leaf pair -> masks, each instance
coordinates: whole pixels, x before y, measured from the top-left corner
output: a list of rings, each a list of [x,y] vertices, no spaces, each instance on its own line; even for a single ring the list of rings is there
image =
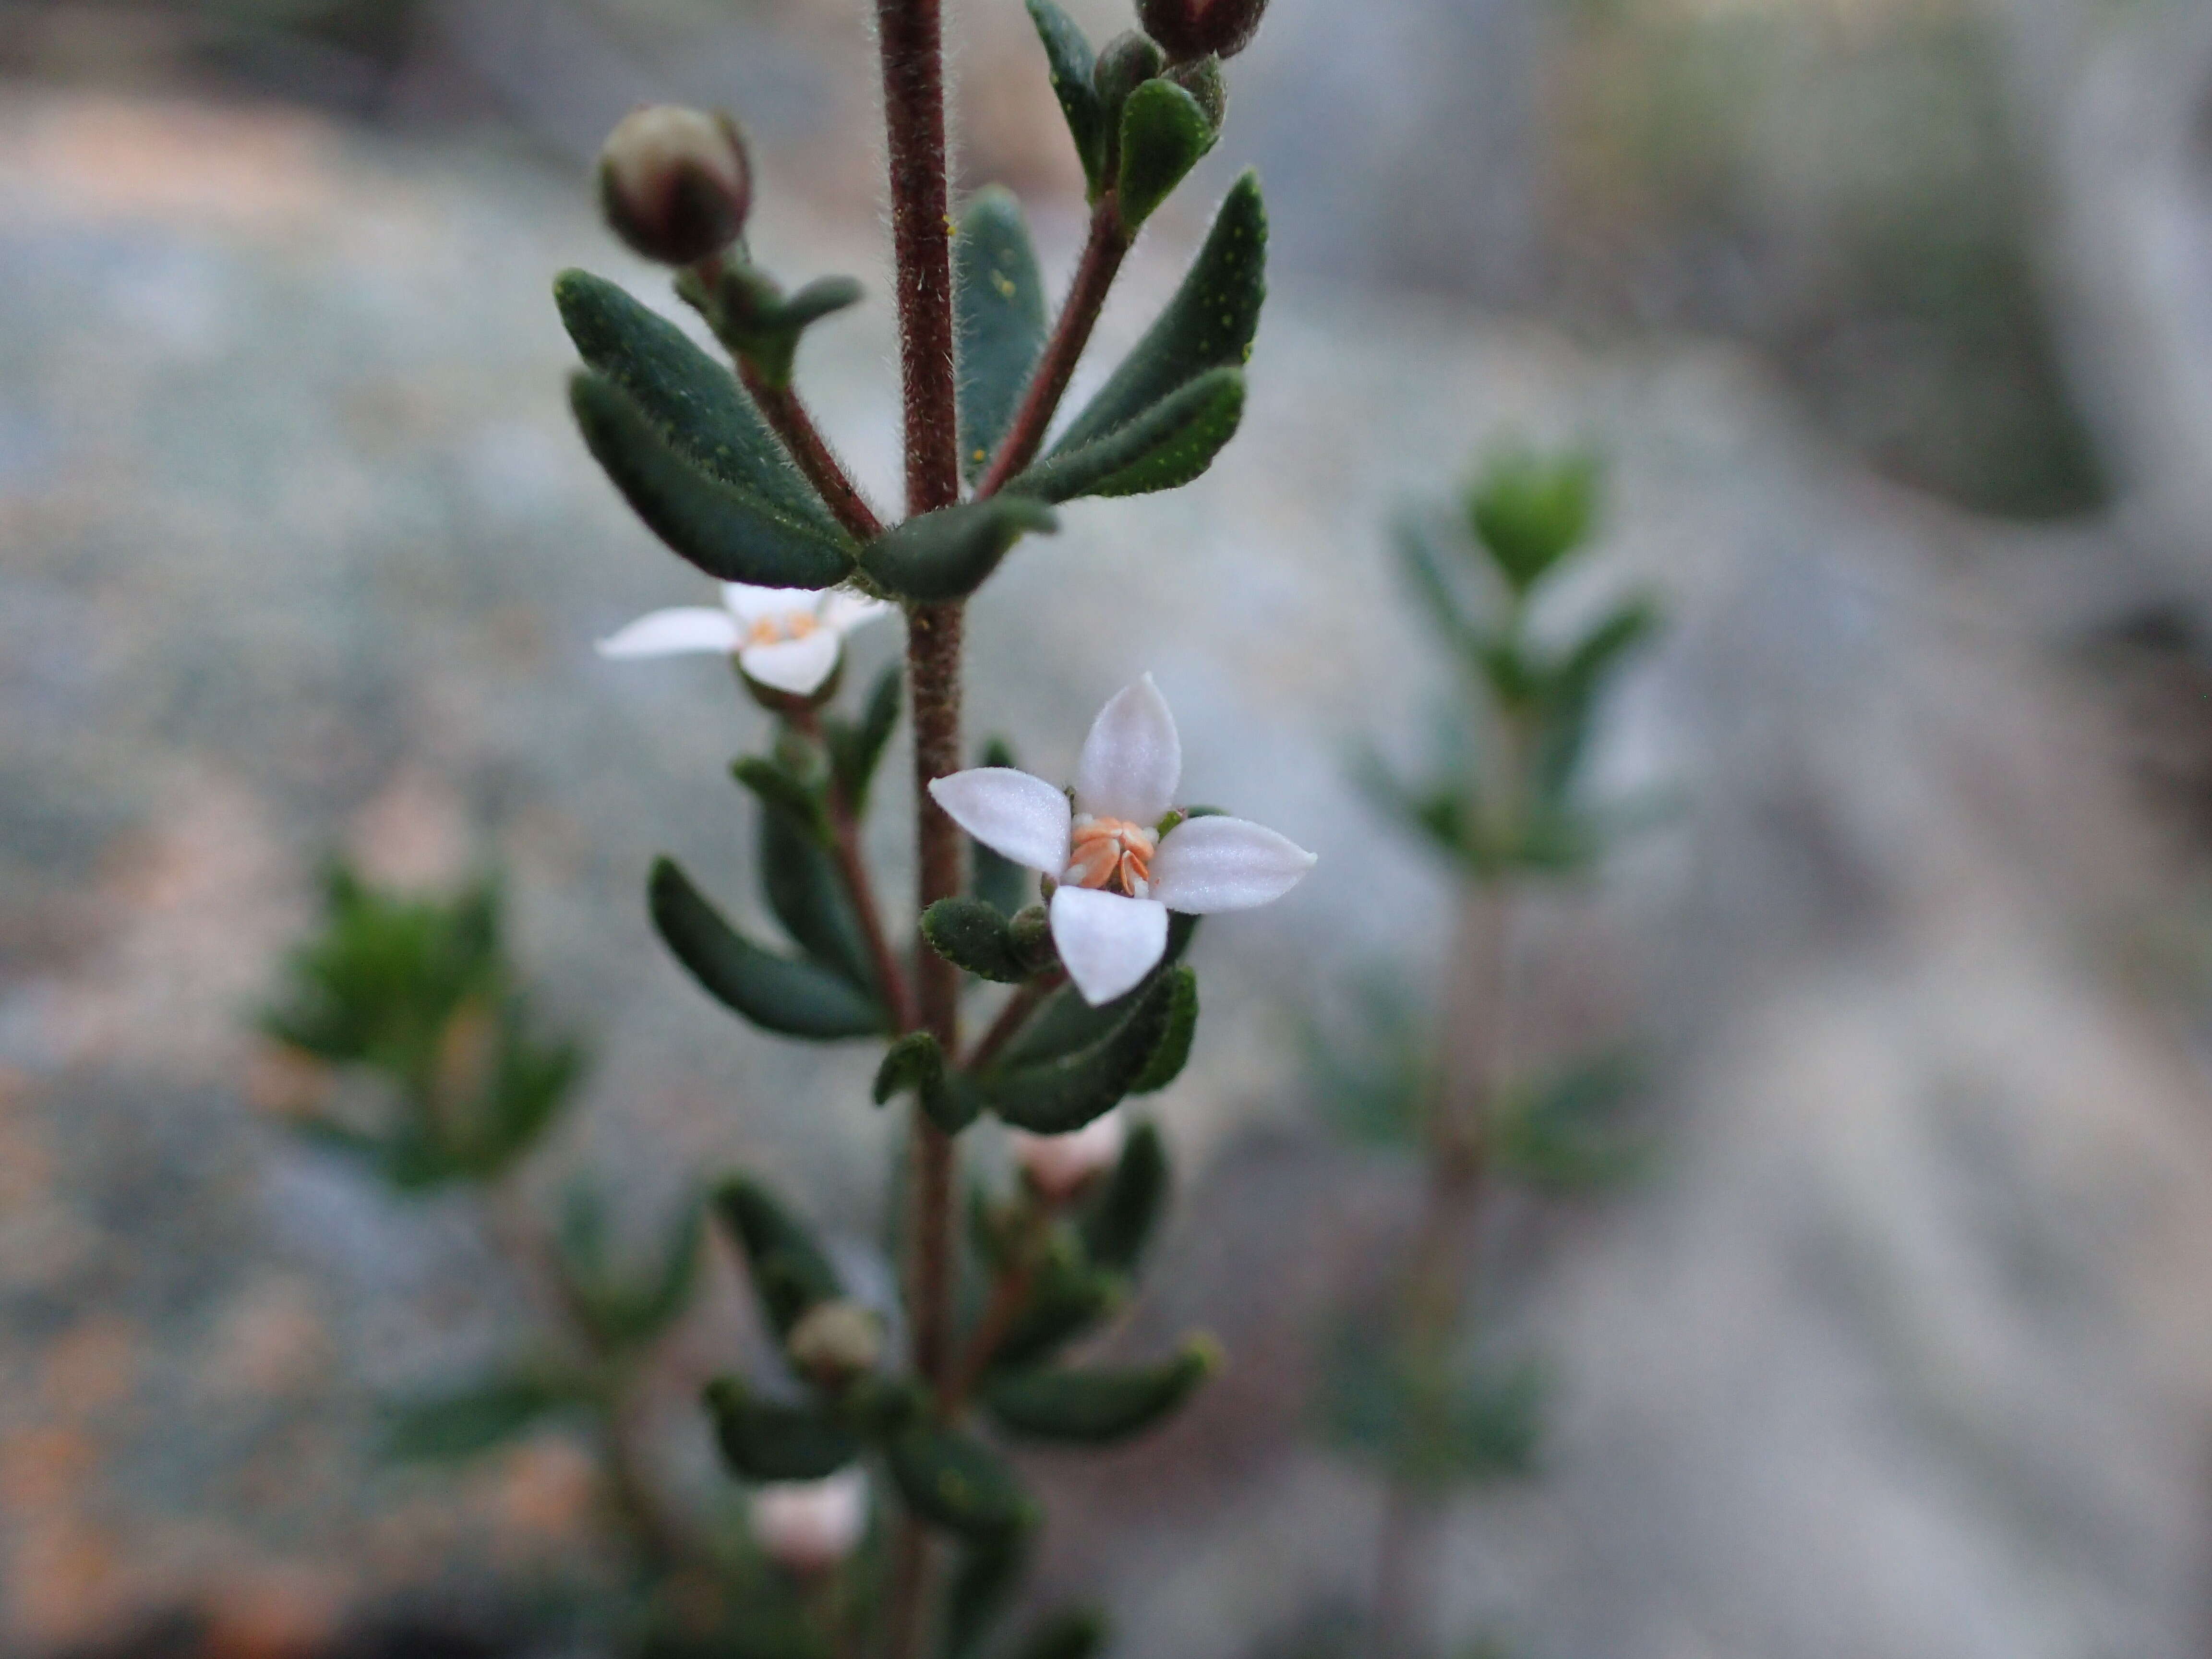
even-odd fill
[[[1029,0],[1029,10],[1046,54],[1051,83],[1061,108],[1094,204],[1110,188],[1116,197],[1121,222],[1131,236],[1218,139],[1218,65],[1205,88],[1218,107],[1210,109],[1186,86],[1162,77],[1163,56],[1157,46],[1139,33],[1125,34],[1110,44],[1104,53],[1096,53],[1080,28],[1054,0]]]
[[[625,1352],[642,1347],[660,1336],[688,1308],[697,1288],[704,1217],[703,1207],[695,1201],[684,1205],[654,1262],[644,1273],[623,1273],[613,1261],[607,1237],[605,1206],[598,1192],[580,1185],[566,1195],[558,1236],[560,1268],[572,1304],[595,1345],[606,1352]]]

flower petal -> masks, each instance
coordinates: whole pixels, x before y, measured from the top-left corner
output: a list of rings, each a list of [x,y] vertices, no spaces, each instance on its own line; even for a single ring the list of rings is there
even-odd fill
[[[1116,893],[1063,885],[1054,895],[1049,911],[1053,938],[1063,965],[1085,1000],[1094,1006],[1111,1000],[1137,985],[1162,957],[1167,943],[1168,912],[1165,905],[1150,899],[1133,899]]]
[[[931,781],[928,790],[939,806],[974,839],[1014,862],[1058,877],[1066,867],[1070,855],[1071,810],[1065,793],[1041,779],[1011,768],[982,768],[966,770]]]
[[[842,644],[838,635],[828,629],[817,629],[799,638],[745,647],[738,653],[739,665],[749,678],[770,689],[798,696],[810,696],[822,686],[836,667]]]
[[[842,635],[866,623],[895,611],[896,607],[884,600],[847,589],[834,589],[823,595],[817,614],[822,624]]]
[[[1075,782],[1077,809],[1082,812],[1151,825],[1170,808],[1179,780],[1182,761],[1179,738],[1168,705],[1149,674],[1111,699],[1095,720],[1079,757]]]
[[[801,588],[762,586],[732,582],[722,583],[723,603],[732,615],[745,624],[794,616],[814,617],[823,597],[822,591]]]
[[[599,655],[611,659],[640,659],[676,654],[711,652],[726,654],[737,649],[740,633],[733,618],[726,611],[698,607],[679,607],[656,611],[638,618],[596,644]]]
[[[1197,915],[1248,908],[1275,901],[1297,884],[1317,860],[1314,855],[1270,829],[1232,817],[1209,816],[1188,819],[1165,835],[1150,864],[1149,893],[1174,910]]]

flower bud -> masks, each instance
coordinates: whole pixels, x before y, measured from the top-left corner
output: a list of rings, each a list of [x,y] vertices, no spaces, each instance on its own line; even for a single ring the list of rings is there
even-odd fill
[[[1189,92],[1203,110],[1212,127],[1218,132],[1224,124],[1227,109],[1227,83],[1218,57],[1210,53],[1201,58],[1176,63],[1167,70],[1165,77]]]
[[[1078,1130],[1059,1135],[1041,1135],[1018,1130],[1009,1130],[1013,1156],[1031,1188],[1049,1204],[1065,1203],[1117,1164],[1127,1136],[1127,1125],[1118,1107]]]
[[[793,1363],[812,1381],[825,1388],[840,1388],[875,1368],[884,1346],[881,1322],[874,1312],[853,1301],[840,1298],[819,1303],[801,1317],[791,1331],[787,1347]]]
[[[1093,88],[1102,109],[1109,123],[1118,123],[1121,109],[1137,86],[1160,75],[1165,64],[1159,46],[1139,33],[1127,30],[1109,41],[1099,52],[1093,71]]]
[[[849,1467],[821,1480],[769,1483],[757,1488],[750,1501],[750,1526],[756,1540],[768,1559],[794,1573],[809,1576],[835,1567],[851,1553],[865,1531],[868,1508],[866,1476],[858,1467]]]
[[[672,106],[651,106],[635,110],[618,124],[602,149],[598,169],[602,207],[609,224],[633,250],[648,259],[678,267],[690,264],[730,247],[744,229],[751,199],[750,166],[740,132],[729,116]]]
[[[1258,27],[1267,0],[1138,0],[1138,13],[1144,30],[1164,48],[1170,61],[1179,63],[1197,59],[1212,53],[1226,59],[1247,46]]]

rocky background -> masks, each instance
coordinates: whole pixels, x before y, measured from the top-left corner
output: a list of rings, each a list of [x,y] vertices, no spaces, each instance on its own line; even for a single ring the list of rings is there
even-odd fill
[[[1307,1390],[1322,1310],[1372,1285],[1411,1208],[1408,1171],[1345,1151],[1318,1122],[1295,1034],[1364,975],[1434,970],[1449,890],[1349,783],[1357,744],[1409,747],[1443,688],[1386,556],[1388,515],[1448,489],[1498,434],[1595,442],[1612,463],[1605,580],[1662,592],[1670,628],[1612,715],[1607,775],[1680,803],[1547,930],[1547,1023],[1644,1044],[1662,1157],[1639,1188],[1547,1219],[1501,1215],[1513,1330],[1561,1379],[1545,1473],[1455,1512],[1445,1633],[1591,1659],[2179,1659],[2212,1640],[2212,1104],[2203,1076],[2208,675],[2197,646],[2212,455],[2212,51],[2199,8],[2031,0],[1680,5],[1276,0],[1223,149],[1266,169],[1281,252],[1244,434],[1201,486],[1170,499],[1077,507],[1058,539],[1027,544],[976,611],[975,723],[1062,769],[1101,696],[1150,668],[1182,719],[1193,787],[1297,836],[1324,860],[1293,902],[1208,929],[1206,1036],[1164,1115],[1191,1193],[1128,1340],[1212,1325],[1236,1364],[1172,1432],[1093,1467],[1036,1466],[1059,1498],[1045,1577],[1113,1603],[1129,1651],[1198,1658],[1299,1651],[1363,1595],[1373,1487],[1310,1438]],[[583,1464],[549,1435],[458,1477],[380,1468],[366,1448],[375,1401],[480,1364],[520,1316],[465,1205],[390,1203],[273,1121],[286,1082],[249,1029],[332,848],[407,882],[501,865],[548,1006],[595,1033],[595,1081],[544,1172],[611,1170],[641,1237],[696,1174],[742,1160],[775,1172],[864,1242],[880,1200],[864,1062],[767,1043],[705,1003],[651,939],[638,885],[664,848],[735,898],[749,822],[721,768],[757,726],[714,665],[603,665],[588,643],[639,610],[702,597],[591,470],[566,422],[549,273],[579,262],[659,292],[589,217],[577,157],[640,95],[731,101],[767,157],[759,246],[794,274],[851,269],[884,292],[861,9],[845,1],[9,7],[0,19],[0,1648],[47,1654],[190,1613],[223,1653],[308,1653],[366,1616],[480,1623],[589,1567]],[[967,0],[963,167],[1022,187],[1056,269],[1073,254],[1066,164],[1017,7]],[[888,320],[878,305],[821,331],[803,363],[826,426],[879,490],[895,477]],[[692,1382],[743,1352],[726,1266],[671,1370],[659,1452],[676,1487],[713,1496]],[[1198,206],[1150,239],[1103,332],[1126,342],[1174,279]]]

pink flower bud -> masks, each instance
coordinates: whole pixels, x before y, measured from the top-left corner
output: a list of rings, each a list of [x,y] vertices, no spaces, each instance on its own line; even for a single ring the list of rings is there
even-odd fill
[[[1049,1203],[1065,1203],[1114,1166],[1121,1156],[1127,1133],[1127,1125],[1118,1107],[1075,1132],[1055,1135],[1039,1135],[1018,1130],[1009,1131],[1014,1158],[1032,1188]]]
[[[1164,48],[1173,63],[1194,60],[1212,53],[1226,59],[1249,45],[1261,20],[1267,0],[1138,0],[1138,13],[1144,30]]]
[[[651,106],[635,110],[618,124],[602,149],[598,170],[603,212],[611,226],[632,249],[647,258],[677,266],[690,264],[730,247],[744,228],[752,198],[750,164],[740,132],[729,116],[672,106]]]
[[[865,1531],[868,1508],[866,1476],[858,1467],[849,1467],[820,1480],[766,1484],[753,1492],[750,1522],[757,1542],[769,1559],[793,1573],[806,1575],[826,1571],[849,1556]]]

